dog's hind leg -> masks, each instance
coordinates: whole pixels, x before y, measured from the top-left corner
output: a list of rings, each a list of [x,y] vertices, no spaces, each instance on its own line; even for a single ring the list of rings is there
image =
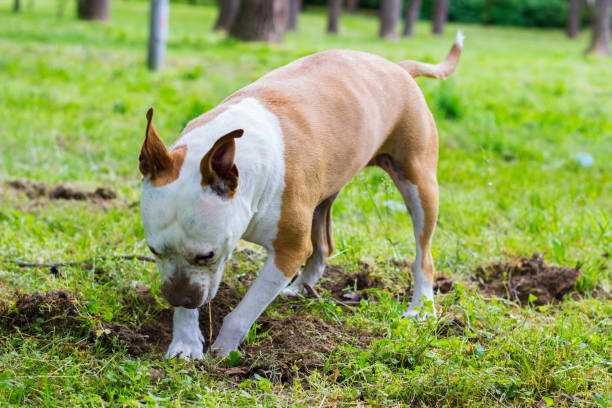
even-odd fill
[[[333,203],[339,193],[337,193],[321,202],[316,208],[313,215],[311,234],[313,249],[313,253],[308,259],[302,272],[293,283],[283,290],[283,294],[289,296],[296,296],[298,293],[305,294],[304,283],[312,287],[318,282],[324,272],[326,259],[334,251],[334,245],[332,233],[332,225],[331,212]]]
[[[384,154],[375,158],[375,163],[388,173],[400,191],[412,219],[416,248],[416,256],[413,265],[414,289],[409,310],[404,313],[403,317],[418,317],[423,310],[422,316],[435,314],[435,309],[433,305],[434,296],[433,289],[434,265],[431,253],[431,242],[434,231],[438,213],[438,186],[436,176],[437,157],[412,159],[400,162],[388,155]]]

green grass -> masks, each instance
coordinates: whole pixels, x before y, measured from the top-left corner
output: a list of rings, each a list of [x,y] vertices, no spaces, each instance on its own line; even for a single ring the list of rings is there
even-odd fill
[[[79,405],[342,406],[346,405],[473,406],[588,406],[612,404],[612,301],[590,296],[598,286],[610,286],[610,261],[601,255],[612,250],[612,67],[610,60],[583,57],[589,35],[568,41],[561,31],[463,26],[467,39],[459,68],[450,81],[418,79],[437,121],[440,135],[440,214],[433,251],[438,272],[454,274],[460,282],[455,291],[437,298],[446,316],[454,316],[471,324],[466,333],[444,337],[430,323],[400,320],[403,305],[381,290],[378,303],[364,304],[353,313],[338,315],[347,325],[361,327],[381,337],[366,350],[355,350],[346,344],[334,350],[325,369],[298,383],[281,385],[256,376],[237,385],[230,379],[220,379],[188,362],[165,362],[153,354],[136,359],[121,351],[88,346],[84,337],[50,332],[3,334],[0,338],[0,405]],[[172,4],[166,70],[153,74],[144,69],[148,14],[147,3],[114,1],[110,24],[77,22],[70,3],[63,18],[55,17],[56,3],[37,0],[20,15],[10,14],[11,1],[0,0],[0,179],[29,178],[51,183],[70,181],[91,188],[105,184],[119,191],[120,199],[111,208],[88,203],[42,202],[37,204],[6,189],[0,197],[0,295],[5,298],[16,289],[27,291],[67,288],[83,299],[80,309],[84,323],[145,319],[147,315],[126,316],[118,298],[139,281],[160,292],[155,266],[135,261],[98,261],[111,277],[102,283],[87,268],[69,267],[54,275],[46,269],[21,269],[9,261],[16,259],[39,261],[72,260],[147,252],[136,203],[140,193],[137,159],[144,134],[146,108],[156,107],[156,126],[167,143],[174,140],[188,120],[214,106],[230,93],[272,69],[307,54],[330,48],[349,48],[372,52],[395,61],[408,58],[435,62],[445,57],[457,27],[449,24],[445,37],[432,37],[425,22],[418,25],[416,38],[390,43],[376,39],[377,21],[369,16],[343,16],[340,36],[324,36],[325,18],[317,9],[300,16],[300,33],[288,33],[282,45],[244,44],[210,31],[217,13],[215,7]],[[414,258],[410,218],[384,202],[401,200],[388,177],[378,169],[367,169],[343,190],[333,209],[337,250],[331,262],[355,269],[360,259],[372,263],[392,258]],[[549,262],[583,266],[579,286],[582,297],[545,308],[527,308],[479,293],[471,279],[473,269],[484,262],[541,252]],[[322,301],[308,309],[326,319],[337,313]],[[162,369],[167,377],[155,385],[146,374],[152,368]],[[584,168],[576,158],[580,151],[594,156],[594,166]],[[377,273],[406,280],[399,269],[388,266]]]

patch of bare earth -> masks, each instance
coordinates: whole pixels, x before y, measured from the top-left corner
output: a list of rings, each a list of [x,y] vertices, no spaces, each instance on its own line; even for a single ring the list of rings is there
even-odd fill
[[[358,305],[362,299],[372,299],[378,290],[387,290],[396,294],[398,299],[410,298],[412,292],[409,277],[412,273],[410,263],[391,260],[386,264],[382,265],[385,270],[390,264],[401,269],[405,273],[407,278],[404,282],[400,282],[394,277],[386,278],[384,274],[377,272],[376,268],[381,265],[372,266],[364,262],[360,262],[358,271],[349,271],[338,265],[327,266],[324,275],[325,280],[319,285],[329,291],[333,299],[345,305],[351,306]],[[455,279],[452,275],[439,274],[434,277],[434,292],[447,293],[452,290]]]
[[[337,345],[349,342],[359,347],[366,347],[374,337],[370,334],[353,328],[346,328],[343,324],[325,321],[319,317],[299,311],[288,316],[261,316],[258,320],[257,339],[243,345],[241,361],[231,367],[207,361],[198,363],[200,367],[220,376],[237,376],[245,378],[256,374],[277,381],[289,381],[298,376],[302,377],[311,374],[314,370],[323,368],[330,354]],[[33,327],[40,326],[54,330],[61,329],[62,333],[85,335],[93,342],[98,342],[110,349],[125,348],[129,354],[136,355],[147,353],[165,353],[172,339],[172,308],[164,308],[139,325],[114,323],[98,321],[89,333],[82,331],[85,326],[79,319],[77,302],[71,293],[63,291],[48,292],[20,293],[14,294],[15,306],[0,310],[0,319],[9,331],[17,330],[37,334]],[[211,321],[207,305],[200,309],[200,327],[209,347],[209,338],[215,339],[223,322],[223,317],[233,309],[242,297],[238,290],[222,282],[216,297],[211,303]],[[141,306],[149,304],[155,309],[157,302],[147,287],[140,286],[135,289]]]
[[[480,288],[487,293],[514,301],[515,299],[522,305],[528,304],[530,294],[537,298],[532,302],[536,305],[544,305],[562,300],[564,296],[574,290],[577,279],[580,273],[579,266],[569,267],[547,265],[542,257],[536,253],[530,258],[518,258],[505,262],[498,262],[478,267],[475,271],[475,275]]]
[[[105,187],[100,187],[92,191],[87,190],[79,186],[69,183],[63,183],[55,185],[51,185],[33,180],[21,179],[9,180],[4,182],[5,187],[24,194],[31,199],[35,199],[46,198],[52,200],[61,200],[90,201],[100,203],[107,201],[114,200],[117,196],[116,192],[109,188]]]

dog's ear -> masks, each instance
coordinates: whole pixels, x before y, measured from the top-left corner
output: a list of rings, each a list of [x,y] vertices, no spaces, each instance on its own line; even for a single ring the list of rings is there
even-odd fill
[[[144,176],[150,174],[152,179],[156,178],[173,167],[172,163],[173,159],[152,123],[153,111],[151,107],[146,114],[147,120],[147,125],[144,144],[142,146],[139,158],[139,169]]]
[[[209,186],[218,194],[223,197],[232,198],[236,192],[238,185],[239,172],[234,162],[236,150],[235,138],[241,137],[244,133],[242,129],[237,129],[225,135],[215,142],[211,149],[205,154],[200,163],[200,168],[202,176],[201,186]]]

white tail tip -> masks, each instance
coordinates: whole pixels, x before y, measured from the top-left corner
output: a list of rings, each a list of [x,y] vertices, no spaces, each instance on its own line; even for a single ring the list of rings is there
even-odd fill
[[[456,35],[456,39],[455,42],[458,46],[462,48],[463,47],[463,43],[466,37],[463,33],[462,30],[458,30]]]

